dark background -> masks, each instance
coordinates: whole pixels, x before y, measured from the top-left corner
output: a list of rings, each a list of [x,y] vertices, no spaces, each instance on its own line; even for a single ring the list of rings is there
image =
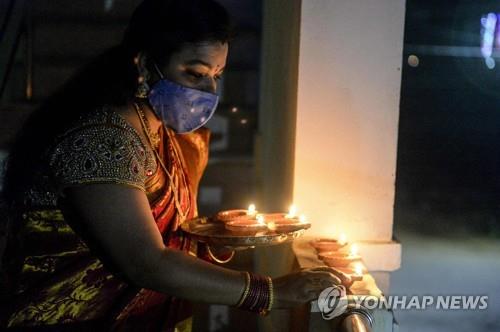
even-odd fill
[[[498,282],[500,271],[500,204],[499,162],[500,140],[500,63],[490,70],[481,56],[481,18],[489,13],[500,13],[500,1],[407,0],[403,62],[394,225],[394,235],[402,244],[401,268],[391,274],[391,294],[408,295],[489,295],[488,310],[396,310],[395,316],[400,325],[400,332],[476,331],[498,331],[500,327],[500,286]],[[411,54],[419,58],[419,66],[409,66],[408,59]],[[493,53],[494,60],[499,61],[498,51]]]
[[[481,33],[481,17],[491,12],[500,13],[500,3],[496,1],[452,1],[408,0],[407,4],[401,97],[395,214],[396,229],[401,228],[433,234],[460,234],[470,232],[494,235],[500,234],[499,210],[500,184],[499,172],[500,124],[500,62],[494,69],[489,69],[480,55]],[[411,54],[419,57],[419,65],[413,68],[406,61]]]

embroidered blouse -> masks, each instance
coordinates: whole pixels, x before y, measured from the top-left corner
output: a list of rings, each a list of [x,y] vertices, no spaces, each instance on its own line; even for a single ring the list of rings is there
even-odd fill
[[[134,287],[107,268],[97,253],[91,251],[80,235],[64,217],[60,209],[60,201],[64,196],[63,189],[69,186],[102,183],[113,183],[137,188],[145,192],[151,205],[151,211],[167,246],[188,251],[190,244],[178,231],[178,220],[168,179],[157,162],[154,151],[125,119],[110,108],[104,107],[81,119],[58,138],[56,144],[48,148],[45,163],[36,166],[36,182],[25,194],[25,202],[21,219],[16,226],[17,231],[8,243],[5,257],[9,258],[2,268],[11,294],[8,307],[1,310],[6,315],[0,319],[0,326],[29,326],[96,321],[105,318],[116,326],[130,328],[130,322],[139,322],[146,331],[146,322],[136,319],[143,314],[151,314],[151,309],[160,301],[165,303],[165,308],[182,307],[173,303],[177,300],[163,294]],[[166,134],[167,128],[162,127],[158,155],[165,163],[180,189],[178,200],[190,211],[188,218],[196,216],[196,196],[198,184],[208,159],[208,130],[202,129],[187,135]],[[159,313],[159,320],[174,317],[172,321],[179,321],[179,315],[174,315],[166,309],[167,313]],[[181,154],[171,154],[172,150],[178,150]]]

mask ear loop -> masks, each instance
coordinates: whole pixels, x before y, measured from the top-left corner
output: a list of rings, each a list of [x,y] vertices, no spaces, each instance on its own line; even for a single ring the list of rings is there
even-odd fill
[[[159,75],[161,79],[164,79],[164,77],[162,73],[158,67],[156,63],[156,62],[153,63],[155,70],[156,70],[158,75]]]

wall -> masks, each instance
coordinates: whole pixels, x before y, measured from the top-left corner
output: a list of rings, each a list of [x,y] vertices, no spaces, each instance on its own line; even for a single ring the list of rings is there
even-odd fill
[[[305,212],[313,224],[310,234],[333,235],[345,232],[350,239],[388,241],[392,239],[392,228],[397,142],[397,136],[405,7],[405,0],[303,0],[301,15],[297,118],[295,142],[294,202]]]

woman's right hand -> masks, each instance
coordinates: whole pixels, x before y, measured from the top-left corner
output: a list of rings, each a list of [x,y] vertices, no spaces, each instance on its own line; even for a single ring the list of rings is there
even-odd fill
[[[273,308],[277,309],[290,308],[316,300],[325,288],[340,284],[348,285],[352,283],[349,276],[335,269],[326,266],[317,268],[303,269],[302,271],[273,279],[274,299]]]

